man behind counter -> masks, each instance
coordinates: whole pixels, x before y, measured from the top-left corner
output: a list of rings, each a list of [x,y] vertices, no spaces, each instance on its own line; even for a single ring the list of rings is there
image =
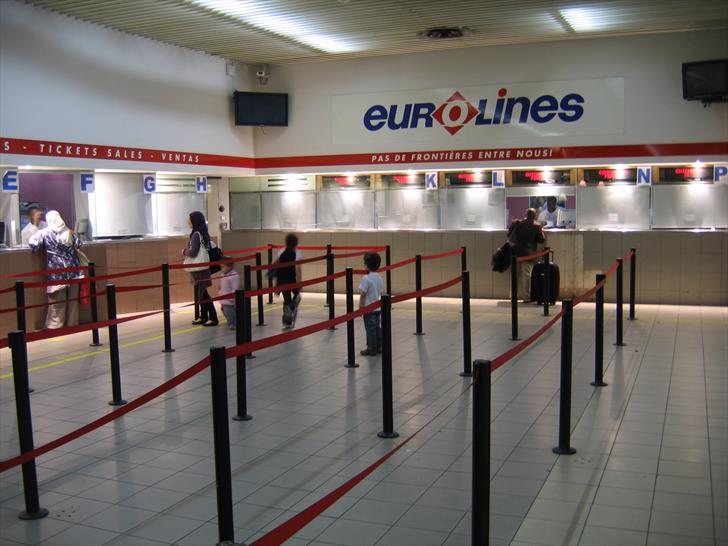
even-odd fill
[[[557,200],[555,196],[548,196],[545,207],[543,207],[538,217],[538,223],[547,227],[557,227]]]
[[[43,219],[43,211],[37,207],[31,206],[28,210],[28,214],[29,222],[23,229],[21,232],[21,244],[26,247],[31,236],[43,228],[47,227],[47,223]]]
[[[536,221],[536,210],[530,207],[526,212],[526,217],[522,220],[517,220],[512,223],[508,231],[508,239],[512,246],[516,257],[528,256],[536,253],[538,249],[538,244],[546,241],[542,228]],[[518,297],[526,303],[530,303],[530,290],[532,269],[537,260],[530,260],[528,261],[518,262]]]

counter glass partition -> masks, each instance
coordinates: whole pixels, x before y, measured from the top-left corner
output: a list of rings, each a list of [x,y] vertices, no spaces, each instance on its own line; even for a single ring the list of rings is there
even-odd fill
[[[234,229],[260,229],[262,224],[261,193],[231,193],[229,194],[230,202],[230,215],[231,227]]]
[[[678,185],[658,184],[652,187],[653,228],[728,228],[728,185],[695,183]]]
[[[261,194],[262,204],[262,229],[306,230],[316,229],[316,192],[284,191],[282,192],[265,192]]]
[[[88,194],[92,237],[122,237],[148,235],[154,232],[151,195],[143,193],[142,175],[136,174],[123,174],[97,173],[95,179],[95,192]],[[183,220],[185,224],[189,210]]]
[[[345,190],[343,191],[326,191],[317,193],[318,205],[318,222],[317,227],[321,229],[374,229],[374,193],[370,191]]]
[[[439,194],[438,190],[408,189],[385,190],[376,192],[375,200],[376,204],[375,208],[378,228],[383,229],[439,229]]]
[[[577,225],[578,229],[637,230],[648,230],[650,226],[650,186],[622,185],[613,186],[580,186],[577,192],[578,210]]]
[[[442,229],[455,229],[496,230],[505,228],[505,190],[501,188],[452,188],[440,190],[441,224]]]
[[[189,233],[189,228],[187,222],[190,212],[195,211],[206,211],[205,194],[188,192],[169,192],[167,193],[159,193],[153,194],[152,199],[153,205],[155,212],[155,234],[163,236],[177,236]]]
[[[506,192],[506,218],[509,225],[512,221],[524,218],[528,208],[534,208],[537,213],[537,218],[545,227],[556,227],[568,229],[574,229],[576,225],[576,189],[572,186],[561,186],[549,184],[540,184],[530,187],[507,187]],[[548,202],[551,197],[555,198],[555,210],[549,214],[548,207]]]

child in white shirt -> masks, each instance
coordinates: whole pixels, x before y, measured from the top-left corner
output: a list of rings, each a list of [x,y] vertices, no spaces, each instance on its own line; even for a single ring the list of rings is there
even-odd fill
[[[221,269],[220,286],[220,295],[224,294],[233,293],[229,298],[221,300],[221,309],[227,321],[228,329],[232,330],[235,329],[236,321],[235,298],[234,293],[239,287],[239,277],[237,273],[234,269],[232,263],[227,263],[222,265]]]
[[[368,274],[362,277],[359,287],[360,296],[359,305],[359,309],[380,300],[381,296],[383,283],[381,277],[377,271],[381,264],[381,257],[376,253],[367,253],[364,257],[364,262],[368,270]],[[373,356],[381,352],[382,346],[381,313],[379,308],[374,311],[363,315],[366,334],[367,348],[360,351],[360,354],[366,356]]]

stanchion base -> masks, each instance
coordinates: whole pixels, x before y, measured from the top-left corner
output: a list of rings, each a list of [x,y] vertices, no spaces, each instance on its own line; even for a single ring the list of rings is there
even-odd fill
[[[356,368],[360,367],[360,365],[355,363],[351,364],[348,364],[348,363],[343,366],[346,368]]]
[[[32,520],[39,519],[45,517],[49,514],[48,510],[44,508],[39,508],[36,512],[32,512],[23,511],[18,514],[18,518],[22,520]]]
[[[614,346],[623,347],[621,346],[626,346],[626,344],[624,343],[613,343]]]
[[[572,447],[560,448],[562,447],[557,446],[553,448],[552,447],[552,452],[557,454],[566,455],[576,454],[576,449]]]
[[[241,416],[240,415],[236,415],[232,417],[232,420],[237,421],[248,421],[253,419],[252,415],[246,414]]]
[[[459,375],[462,377],[472,377],[472,372],[461,372]]]
[[[255,325],[259,327],[261,326],[265,326],[268,324],[264,323],[258,323]]]
[[[175,352],[175,349],[173,348],[169,348],[171,349],[164,349],[160,352],[165,353],[170,353]]]
[[[512,337],[510,338],[509,339],[509,340],[514,341],[520,341],[521,339],[522,338]]]
[[[108,402],[108,405],[115,406],[119,406],[127,404],[127,401],[122,399],[123,400],[115,401],[113,400]]]
[[[91,347],[99,347],[104,345],[101,343],[92,343],[88,345]]]
[[[423,332],[416,332],[414,333],[413,334],[413,335],[420,336],[422,336],[427,335]]]
[[[334,326],[327,328],[328,331],[334,331],[338,329]]]
[[[220,542],[216,543],[216,546],[246,546],[246,544],[244,543],[240,543],[232,541],[222,541],[224,542]]]
[[[603,387],[608,386],[608,384],[602,381],[592,381],[594,382],[590,382],[590,385],[594,387]]]
[[[399,434],[396,432],[388,432],[382,431],[377,433],[377,436],[381,438],[389,439],[399,437]]]
[[[245,355],[245,358],[249,360],[255,359],[256,357],[256,356],[252,354],[247,354],[249,355]]]

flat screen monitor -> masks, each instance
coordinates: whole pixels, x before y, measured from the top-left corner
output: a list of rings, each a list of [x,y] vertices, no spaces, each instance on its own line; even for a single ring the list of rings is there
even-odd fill
[[[728,59],[686,63],[682,65],[683,98],[687,100],[701,100],[705,102],[721,102],[728,101]]]
[[[271,93],[243,92],[235,91],[234,96],[235,118],[235,124],[241,126],[288,126],[288,94],[284,93]]]

